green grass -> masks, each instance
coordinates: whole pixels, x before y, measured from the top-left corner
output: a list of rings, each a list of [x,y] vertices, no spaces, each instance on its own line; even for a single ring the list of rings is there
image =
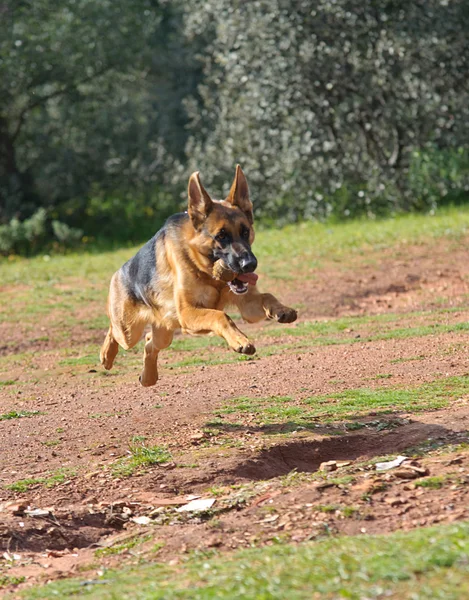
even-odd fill
[[[0,588],[10,586],[14,586],[24,582],[27,578],[23,576],[12,576],[8,575],[0,574]]]
[[[103,585],[83,586],[81,581],[65,581],[22,592],[25,599],[82,597],[100,600],[231,600],[235,598],[241,600],[309,600],[313,598],[334,600],[345,599],[353,600],[390,598],[395,600],[460,600],[469,597],[469,523],[451,525],[380,536],[339,537],[295,546],[283,543],[267,547],[242,551],[230,556],[216,557],[190,558],[181,565],[172,567],[160,564],[131,567],[121,571],[109,571],[103,576]]]
[[[380,414],[397,411],[411,412],[438,409],[448,405],[450,399],[460,395],[469,393],[469,377],[453,377],[440,380],[414,388],[408,389],[385,388],[371,389],[366,388],[349,390],[324,396],[319,396],[308,398],[303,402],[312,407],[308,414],[311,418],[325,417],[337,419],[351,417],[355,415],[371,413]]]
[[[151,535],[142,536],[136,535],[125,542],[104,548],[101,548],[95,551],[95,556],[98,558],[122,554],[150,540],[151,539]]]
[[[58,364],[61,365],[95,365],[99,364],[99,357],[97,353],[83,356],[75,358],[68,358],[60,360]]]
[[[390,219],[372,221],[365,219],[336,224],[304,223],[283,228],[280,235],[277,229],[259,232],[255,239],[258,257],[267,268],[263,270],[273,277],[278,276],[283,279],[289,279],[284,266],[286,255],[289,262],[307,273],[324,259],[347,261],[350,257],[368,255],[391,248],[395,249],[410,244],[427,243],[429,239],[435,239],[444,237],[458,241],[469,229],[469,209],[460,207],[440,210],[433,216],[413,214],[400,216]]]
[[[435,334],[469,331],[469,323],[465,322],[451,324],[435,323],[411,327],[397,327],[384,332],[372,333],[358,337],[333,337],[324,334],[339,333],[345,329],[341,327],[340,320],[339,322],[327,321],[327,328],[315,322],[301,322],[295,327],[274,329],[268,333],[275,337],[285,336],[306,337],[310,338],[311,345],[323,345],[352,344],[376,341],[383,341],[393,339],[406,339],[416,337],[422,337]],[[406,316],[389,314],[381,321],[388,321],[395,320],[401,323],[406,317],[410,319],[420,313],[412,313]],[[375,316],[365,317],[357,317],[361,324],[371,323],[382,320]],[[347,320],[351,328],[355,328],[358,324],[351,318]]]
[[[32,487],[36,485],[42,485],[48,488],[54,487],[76,476],[76,470],[67,468],[61,468],[45,477],[33,478],[26,478],[4,486],[7,489],[15,492],[24,493],[28,491]]]
[[[145,445],[143,437],[135,436],[130,445],[129,456],[119,459],[112,467],[112,472],[115,477],[126,477],[130,476],[135,472],[147,466],[170,462],[172,459],[172,455],[166,448],[159,446],[155,446],[149,447]]]
[[[424,488],[433,489],[439,489],[444,486],[445,478],[441,476],[434,476],[422,478],[415,482],[415,486]]]
[[[305,426],[310,421],[322,420],[328,422],[372,414],[376,415],[394,412],[414,412],[439,409],[447,406],[452,399],[469,393],[469,376],[443,378],[414,388],[382,388],[372,389],[364,388],[352,389],[319,396],[314,396],[301,400],[296,400],[291,397],[277,397],[257,398],[241,397],[232,399],[221,409],[216,410],[216,414],[232,414],[247,413],[256,414],[257,420],[266,423],[285,423],[294,418],[297,424]],[[352,425],[350,429],[358,428]]]
[[[0,414],[0,421],[5,420],[17,419],[22,418],[26,418],[31,417],[37,415],[44,414],[39,411],[26,411],[28,410],[22,411],[13,410],[6,413]]]

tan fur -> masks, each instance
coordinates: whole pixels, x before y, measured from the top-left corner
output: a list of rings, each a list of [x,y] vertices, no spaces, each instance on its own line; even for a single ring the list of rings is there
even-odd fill
[[[167,236],[164,246],[157,246],[155,261],[158,274],[158,289],[152,289],[149,306],[135,301],[129,296],[119,271],[112,276],[107,308],[110,326],[100,353],[101,362],[106,369],[111,369],[120,344],[124,349],[132,348],[141,339],[146,324],[151,325],[151,332],[147,334],[144,351],[143,370],[140,379],[142,386],[152,386],[158,381],[157,360],[159,351],[171,345],[174,331],[178,329],[191,334],[213,334],[223,337],[234,351],[246,354],[253,354],[256,348],[223,310],[228,304],[237,307],[243,318],[251,323],[267,318],[289,323],[296,319],[296,311],[283,305],[272,294],[260,293],[256,286],[249,286],[248,292],[242,295],[235,295],[229,288],[222,277],[214,278],[214,265],[209,256],[213,240],[202,232],[201,225],[214,232],[223,227],[229,230],[238,230],[242,221],[250,228],[250,244],[255,239],[252,227],[252,205],[249,199],[247,182],[239,165],[227,200],[214,203],[201,184],[198,173],[194,173],[189,180],[189,219],[181,225],[178,234],[185,244],[176,243]],[[215,276],[226,274],[226,269],[215,267]]]

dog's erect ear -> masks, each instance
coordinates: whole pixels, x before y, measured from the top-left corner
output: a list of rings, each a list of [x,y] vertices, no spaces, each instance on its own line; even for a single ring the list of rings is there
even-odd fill
[[[253,206],[249,196],[249,190],[246,178],[240,166],[236,165],[236,174],[227,199],[231,204],[240,208],[246,215],[250,223],[253,224]]]
[[[193,224],[196,229],[200,228],[212,210],[213,204],[212,200],[200,181],[199,172],[194,172],[190,177],[188,187],[188,213]]]

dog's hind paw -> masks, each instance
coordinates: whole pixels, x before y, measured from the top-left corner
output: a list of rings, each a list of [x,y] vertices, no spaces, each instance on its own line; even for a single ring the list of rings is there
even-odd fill
[[[139,376],[139,380],[140,384],[144,387],[150,387],[156,384],[158,380],[158,376],[157,372],[151,374],[150,375],[143,373]]]

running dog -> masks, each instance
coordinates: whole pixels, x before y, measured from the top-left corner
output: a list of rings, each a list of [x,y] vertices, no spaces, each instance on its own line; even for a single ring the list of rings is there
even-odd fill
[[[267,318],[283,323],[294,322],[297,317],[296,311],[283,305],[272,294],[259,292],[257,288],[257,260],[250,247],[254,240],[253,209],[245,176],[239,164],[228,197],[222,201],[213,200],[202,185],[198,171],[191,175],[188,186],[188,211],[174,215],[168,219],[162,229],[112,276],[107,306],[110,326],[100,353],[100,359],[105,369],[111,369],[119,347],[130,349],[141,339],[146,325],[151,325],[151,332],[147,333],[140,381],[143,386],[153,386],[158,380],[157,362],[159,351],[171,345],[174,331],[178,329],[191,334],[213,334],[223,337],[234,351],[249,355],[255,354],[255,347],[224,311],[225,306],[236,306],[245,321],[252,323]],[[220,277],[219,265],[232,276]]]

